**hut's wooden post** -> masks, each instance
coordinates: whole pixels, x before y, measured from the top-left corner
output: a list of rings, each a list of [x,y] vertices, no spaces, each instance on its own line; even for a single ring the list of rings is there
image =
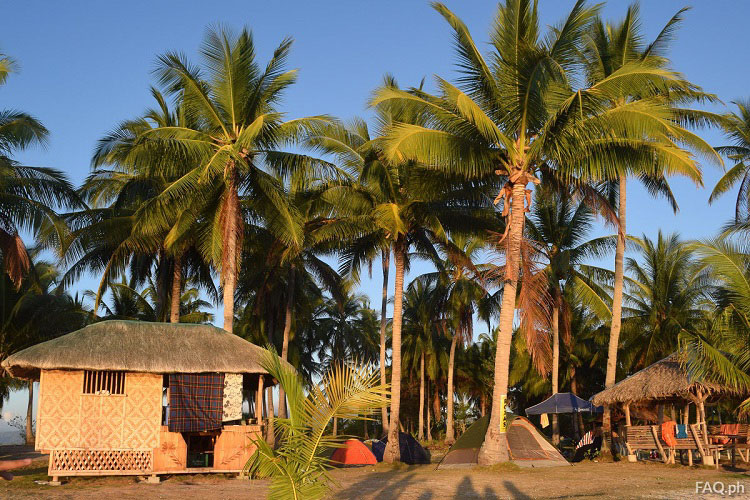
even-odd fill
[[[625,417],[626,428],[625,433],[625,439],[626,447],[628,451],[628,462],[637,462],[637,457],[629,445],[627,441],[627,435],[629,430],[631,426],[631,421],[630,404],[626,402],[623,406]]]
[[[683,424],[686,425],[689,423],[689,408],[690,404],[688,401],[685,405],[683,410],[682,421]]]
[[[259,374],[257,390],[256,389],[255,408],[255,415],[258,426],[262,425],[262,417],[263,395],[263,375]]]
[[[631,422],[630,405],[625,403],[624,408],[626,426],[631,426]]]

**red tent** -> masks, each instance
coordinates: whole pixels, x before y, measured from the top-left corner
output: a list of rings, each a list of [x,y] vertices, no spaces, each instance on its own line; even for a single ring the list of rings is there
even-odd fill
[[[338,465],[375,465],[377,462],[375,457],[371,451],[360,441],[356,439],[350,439],[345,442],[344,446],[335,450],[330,460]]]

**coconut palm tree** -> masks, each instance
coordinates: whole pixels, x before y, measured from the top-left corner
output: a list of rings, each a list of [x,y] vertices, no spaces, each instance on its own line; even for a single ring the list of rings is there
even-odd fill
[[[73,231],[65,250],[64,261],[70,265],[66,280],[70,282],[86,272],[102,275],[94,300],[95,311],[110,283],[128,270],[135,286],[142,286],[154,275],[156,288],[156,321],[180,321],[180,301],[183,284],[183,270],[190,271],[193,281],[213,298],[217,295],[209,269],[197,249],[201,224],[194,212],[189,210],[173,214],[167,225],[159,226],[144,220],[144,208],[178,178],[175,174],[170,178],[161,170],[144,166],[142,155],[138,155],[135,144],[139,136],[154,128],[180,126],[187,122],[183,112],[171,110],[160,92],[152,88],[151,92],[157,106],[148,110],[139,118],[122,122],[99,141],[92,159],[93,170],[79,191],[90,207],[65,216]],[[165,156],[158,160],[161,165],[171,161],[185,169],[189,163],[183,158]]]
[[[284,91],[296,81],[297,72],[284,70],[292,43],[291,38],[283,39],[264,69],[257,61],[252,36],[246,28],[236,35],[223,27],[207,31],[201,50],[203,66],[194,65],[181,54],[170,52],[159,57],[156,72],[160,84],[179,97],[189,125],[199,123],[201,127],[179,126],[153,128],[138,136],[133,154],[140,155],[149,167],[165,170],[165,175],[176,173],[178,178],[151,203],[143,218],[151,225],[166,226],[174,213],[182,213],[198,205],[194,213],[206,214],[205,240],[201,248],[205,258],[220,270],[224,309],[224,329],[232,332],[236,281],[245,220],[262,216],[267,227],[289,246],[299,245],[303,239],[302,227],[284,202],[283,187],[276,176],[316,162],[305,155],[280,150],[281,146],[314,124],[324,121],[324,117],[304,118],[287,121],[278,109],[278,103]],[[171,161],[160,163],[158,158],[189,158],[188,170],[184,172]]]
[[[668,47],[673,38],[687,8],[681,9],[670,19],[651,43],[646,46],[641,29],[638,4],[632,4],[627,10],[625,17],[618,23],[605,23],[599,18],[593,23],[584,49],[587,80],[593,84],[607,78],[636,61],[641,61],[659,67],[666,68],[669,62],[666,56]],[[622,323],[622,310],[624,279],[624,260],[626,229],[627,173],[623,172],[613,180],[612,190],[616,195],[616,205],[618,212],[618,238],[615,256],[615,270],[610,341],[605,386],[609,387],[615,383],[620,331]],[[720,121],[718,116],[700,111],[681,108],[686,104],[697,101],[715,101],[714,97],[706,94],[690,83],[684,81],[666,94],[646,84],[632,90],[632,95],[620,97],[625,100],[640,99],[656,92],[672,108],[674,121],[681,123],[706,124]],[[677,204],[665,176],[666,173],[685,175],[701,186],[701,178],[690,165],[686,168],[670,169],[663,164],[647,160],[640,165],[633,165],[632,174],[638,176],[650,194],[664,196],[676,212]],[[711,157],[699,138],[683,136],[683,142]],[[610,410],[605,409],[603,424],[605,436],[610,434]],[[604,452],[609,450],[609,439],[604,439]],[[611,106],[619,106],[616,101]]]
[[[596,215],[590,208],[586,200],[576,196],[576,191],[568,187],[543,186],[535,191],[531,212],[526,221],[527,237],[546,263],[544,270],[548,278],[552,312],[552,355],[551,378],[552,394],[559,392],[560,343],[561,333],[565,343],[569,344],[571,335],[570,322],[571,305],[566,301],[566,290],[580,297],[597,310],[602,317],[608,317],[609,308],[603,299],[603,289],[589,278],[593,273],[600,274],[602,270],[584,263],[588,258],[600,258],[614,246],[616,240],[607,236],[586,241],[586,236],[595,221]],[[552,414],[553,443],[559,444],[559,431],[557,414]]]
[[[735,388],[742,393],[747,393],[750,388],[750,354],[747,347],[750,336],[750,270],[750,250],[745,240],[732,240],[725,237],[693,243],[689,247],[698,257],[700,264],[707,269],[713,282],[710,291],[714,313],[705,321],[690,325],[680,333],[680,343],[687,367],[696,378],[710,380]],[[740,413],[747,415],[750,410],[750,399],[746,399],[739,407]]]
[[[446,424],[445,442],[450,445],[455,441],[454,420],[454,376],[457,345],[463,348],[473,340],[473,317],[478,303],[487,293],[482,284],[483,278],[480,265],[476,262],[486,245],[483,238],[474,237],[456,234],[447,242],[438,244],[441,251],[441,260],[436,262],[438,271],[422,275],[418,279],[435,284],[437,293],[441,296],[440,304],[433,312],[440,311],[443,317],[443,329],[448,330],[451,341],[448,366]]]
[[[426,376],[425,361],[432,353],[433,339],[439,326],[440,319],[435,316],[441,305],[441,295],[435,286],[420,279],[415,279],[408,287],[404,296],[403,329],[403,342],[404,360],[403,365],[407,371],[416,370],[419,374],[420,385],[419,390],[418,439],[423,441],[425,437],[425,405],[426,399],[425,386]]]
[[[445,241],[450,230],[468,232],[492,227],[492,219],[487,215],[488,197],[495,180],[489,175],[471,182],[447,173],[437,172],[412,161],[382,160],[381,139],[375,139],[367,147],[376,149],[378,160],[364,162],[359,182],[340,183],[327,191],[326,199],[336,207],[339,220],[322,228],[320,238],[326,240],[340,240],[342,232],[357,228],[363,238],[369,237],[375,244],[362,243],[363,251],[352,252],[349,261],[367,261],[366,256],[383,249],[381,238],[385,238],[394,256],[395,270],[394,309],[392,323],[392,394],[387,446],[384,460],[390,462],[399,460],[398,439],[401,379],[401,336],[403,305],[404,277],[409,264],[409,252],[412,248],[418,256],[435,255],[433,241]],[[383,104],[384,111],[378,111],[383,131],[395,121],[417,123],[420,115],[405,113],[398,107]],[[347,159],[357,154],[339,144],[335,145]],[[395,83],[387,81],[384,88],[396,90]]]
[[[639,370],[663,358],[677,350],[680,334],[686,330],[692,331],[694,326],[702,322],[708,310],[705,295],[711,284],[710,278],[694,259],[692,247],[680,241],[678,234],[663,235],[660,230],[655,241],[645,237],[635,240],[641,259],[627,258],[627,268],[632,279],[626,299],[626,313],[623,322],[622,365],[627,367],[629,373]]]
[[[642,161],[658,164],[668,171],[688,171],[697,180],[700,176],[695,159],[679,145],[695,137],[675,122],[676,115],[662,98],[631,99],[645,84],[658,90],[680,85],[678,76],[647,60],[631,62],[590,86],[575,87],[585,36],[599,10],[577,2],[565,20],[541,37],[536,3],[525,0],[509,0],[499,6],[491,36],[491,50],[487,60],[480,54],[465,24],[442,4],[433,4],[454,29],[462,75],[457,87],[438,77],[439,96],[429,95],[416,89],[406,92],[385,88],[377,93],[372,103],[396,103],[426,117],[427,126],[400,123],[392,127],[384,148],[389,156],[416,160],[435,169],[472,179],[495,171],[507,182],[495,201],[503,201],[503,214],[508,216],[507,231],[501,240],[506,249],[506,264],[491,421],[480,455],[479,463],[488,464],[508,460],[507,438],[503,422],[516,293],[520,267],[523,224],[529,183],[539,184],[538,173],[550,171],[566,182],[613,178]],[[634,161],[623,163],[623,157]]]
[[[750,217],[750,167],[748,161],[750,157],[750,100],[739,100],[734,102],[738,111],[727,114],[724,126],[727,135],[732,141],[731,145],[716,147],[717,151],[732,160],[734,164],[717,182],[709,198],[709,204],[740,182],[740,186],[735,203],[735,215],[734,220],[735,224],[746,223]]]
[[[58,250],[66,239],[67,228],[54,209],[58,207],[69,209],[79,208],[83,205],[63,172],[51,168],[24,166],[12,158],[15,154],[30,147],[46,145],[49,133],[42,123],[34,117],[21,111],[10,109],[0,109],[0,196],[0,251],[2,255],[4,270],[18,287],[31,266],[30,259],[19,232],[26,230],[41,238],[46,245]],[[17,69],[15,61],[0,52],[0,86],[4,83],[9,75]]]

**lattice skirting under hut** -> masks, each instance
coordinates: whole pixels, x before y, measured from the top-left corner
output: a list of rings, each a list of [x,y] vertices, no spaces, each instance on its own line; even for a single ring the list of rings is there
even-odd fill
[[[122,450],[112,449],[106,450],[84,449],[56,449],[51,451],[48,474],[52,476],[97,475],[135,475],[151,473],[153,469],[153,449],[131,450]]]

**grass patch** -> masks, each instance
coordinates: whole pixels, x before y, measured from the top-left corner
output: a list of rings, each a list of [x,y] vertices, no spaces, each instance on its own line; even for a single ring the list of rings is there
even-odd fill
[[[482,470],[494,472],[517,472],[522,470],[522,468],[516,464],[511,462],[504,462],[488,466],[478,466],[474,467],[474,470]]]

